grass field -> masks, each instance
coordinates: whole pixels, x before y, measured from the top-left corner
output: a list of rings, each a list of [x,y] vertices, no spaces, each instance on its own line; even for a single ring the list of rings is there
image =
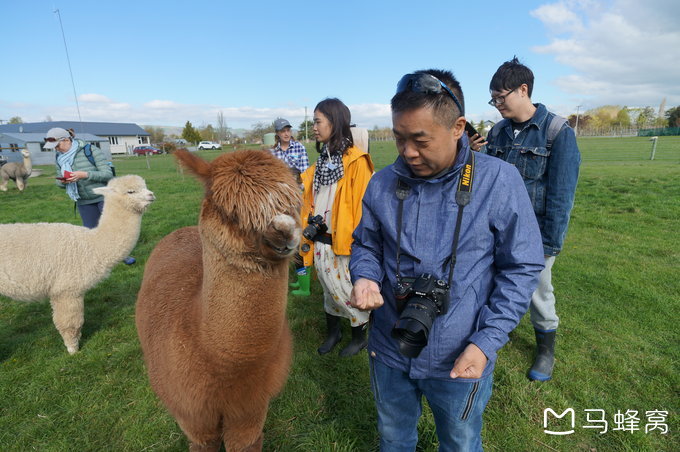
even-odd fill
[[[484,442],[487,451],[679,451],[679,357],[680,282],[678,277],[680,214],[680,137],[659,137],[656,159],[650,162],[651,142],[642,138],[586,138],[579,141],[584,159],[566,247],[553,268],[560,321],[555,379],[547,383],[531,383],[524,377],[533,357],[533,331],[525,317],[499,354],[492,398],[485,413]],[[132,266],[118,265],[109,278],[87,293],[81,352],[69,357],[52,322],[49,302],[19,303],[0,297],[0,451],[181,451],[187,448],[185,437],[149,389],[134,325],[134,305],[146,258],[160,238],[176,228],[196,223],[203,188],[191,176],[178,173],[171,156],[153,156],[148,161],[140,156],[114,159],[118,174],[140,174],[158,197],[144,217],[141,236],[133,254],[139,262]],[[374,451],[377,446],[376,418],[369,383],[366,353],[341,361],[335,352],[320,358],[316,352],[325,330],[320,287],[315,282],[311,298],[289,297],[288,314],[296,343],[292,372],[284,392],[272,403],[265,429],[265,451]],[[10,192],[0,194],[0,223],[49,221],[81,224],[65,194],[54,186],[51,167],[45,167],[45,175],[30,180],[26,192],[20,195],[10,182]],[[573,435],[556,436],[544,433],[543,414],[547,407],[560,414],[571,407],[575,414]],[[427,408],[421,422],[419,451],[437,451],[434,423]],[[372,143],[372,156],[378,169],[391,163],[396,155],[393,142]],[[567,419],[551,419],[550,428],[556,431],[568,430]],[[584,427],[601,425],[602,413],[584,411],[603,409],[608,431]],[[648,417],[646,411],[668,411],[662,422]],[[0,256],[21,256],[21,243],[15,249],[0,251]],[[639,423],[616,423],[627,410],[630,419],[639,418]],[[219,151],[207,151],[200,154],[212,159]],[[308,145],[311,159],[317,153]]]

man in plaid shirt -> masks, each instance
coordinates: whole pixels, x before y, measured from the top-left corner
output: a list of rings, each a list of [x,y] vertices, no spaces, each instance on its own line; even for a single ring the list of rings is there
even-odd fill
[[[309,164],[307,153],[305,147],[299,142],[294,140],[292,136],[292,127],[286,119],[278,118],[274,123],[276,134],[276,146],[270,150],[276,157],[284,161],[297,175],[303,172],[308,168]]]

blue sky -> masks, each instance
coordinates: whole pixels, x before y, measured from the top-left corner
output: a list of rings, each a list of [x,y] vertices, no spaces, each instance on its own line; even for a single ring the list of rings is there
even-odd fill
[[[296,125],[325,97],[338,97],[350,107],[354,122],[363,127],[390,126],[389,102],[399,78],[407,72],[433,67],[452,70],[463,86],[468,119],[499,119],[496,110],[488,106],[488,82],[498,66],[516,54],[536,75],[533,99],[564,115],[606,104],[658,107],[664,97],[668,106],[680,105],[680,3],[676,0],[607,0],[549,0],[465,2],[457,1],[344,1],[340,2],[200,1],[187,2],[26,0],[1,2],[4,64],[0,70],[0,120],[19,115],[25,122],[78,119],[60,25],[55,9],[60,11],[83,121],[135,122],[144,125],[182,126],[188,119],[196,126],[215,124],[218,111],[222,111],[230,128],[249,128],[253,123],[284,117]]]

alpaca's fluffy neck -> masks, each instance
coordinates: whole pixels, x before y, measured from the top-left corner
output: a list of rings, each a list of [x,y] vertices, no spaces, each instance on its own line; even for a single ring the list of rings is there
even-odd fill
[[[26,171],[26,174],[30,174],[32,171],[32,161],[29,154],[29,156],[24,156],[23,159],[23,165]]]
[[[236,275],[242,273],[238,264],[231,262],[210,244],[203,240],[203,266],[202,299],[198,314],[204,343],[209,344],[212,353],[231,355],[243,355],[244,360],[253,361],[263,354],[271,353],[273,343],[262,343],[262,337],[271,337],[274,342],[280,336],[284,323],[286,299],[260,299],[247,291],[248,281],[235,280],[230,272]],[[248,277],[261,278],[260,284],[269,285],[287,284],[287,278],[283,274],[288,268],[282,263],[258,273],[251,273]],[[276,287],[272,287],[272,293],[278,293]],[[285,287],[280,290],[285,294]]]
[[[119,262],[131,252],[135,245],[138,239],[141,227],[141,222],[142,214],[137,212],[132,212],[110,199],[106,199],[104,204],[104,208],[97,227],[91,230],[95,238],[93,245],[98,250],[96,251],[109,266]]]

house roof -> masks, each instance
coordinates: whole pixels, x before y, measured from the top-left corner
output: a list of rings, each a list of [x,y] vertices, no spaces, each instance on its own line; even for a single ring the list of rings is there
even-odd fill
[[[35,142],[42,143],[44,140],[45,132],[40,133],[34,132],[35,133],[4,132],[0,131],[0,142],[15,143],[28,143]],[[77,134],[76,137],[88,142],[105,142],[109,139],[96,136],[88,133]]]
[[[58,127],[66,129],[73,128],[78,138],[87,133],[100,136],[149,136],[151,135],[138,125],[133,123],[88,122],[70,121],[53,121],[49,122],[24,123],[20,124],[4,124],[0,125],[0,133],[10,132],[19,133],[40,133],[44,135],[48,130],[54,127]]]

